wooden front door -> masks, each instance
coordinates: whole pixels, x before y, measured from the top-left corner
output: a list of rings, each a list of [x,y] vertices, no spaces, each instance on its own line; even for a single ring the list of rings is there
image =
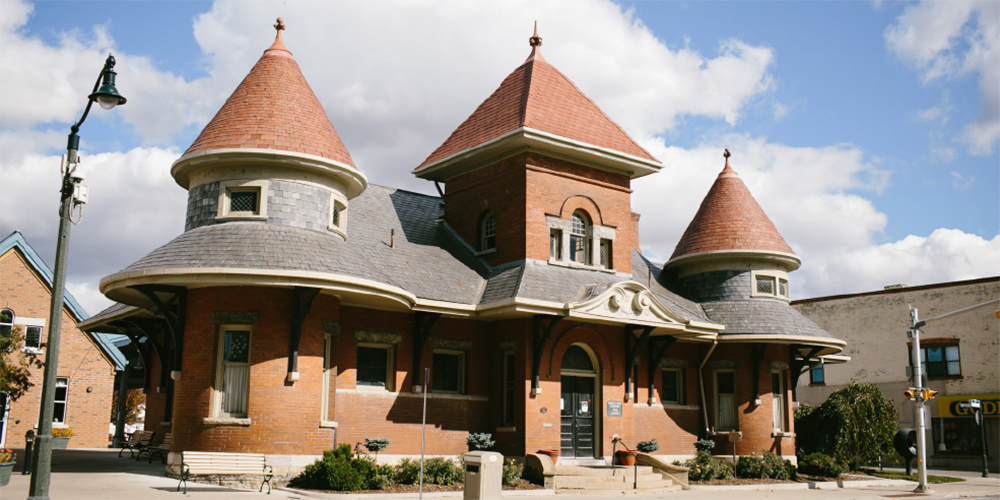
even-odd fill
[[[561,456],[571,458],[595,458],[595,377],[561,376]]]

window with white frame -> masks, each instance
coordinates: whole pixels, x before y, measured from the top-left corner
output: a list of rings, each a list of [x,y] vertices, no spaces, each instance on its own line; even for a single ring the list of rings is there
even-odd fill
[[[571,261],[586,265],[590,265],[590,237],[590,224],[585,214],[579,211],[573,213],[571,220],[570,244],[569,257]]]
[[[221,181],[219,187],[219,197],[218,210],[216,218],[221,220],[236,219],[263,220],[267,218],[267,193],[268,181],[262,180],[258,181]]]
[[[754,272],[753,277],[753,296],[767,296],[789,299],[789,289],[788,280],[784,277],[773,274],[767,274]]]
[[[246,418],[248,413],[251,335],[250,326],[224,326],[220,328],[218,365],[216,391],[216,410],[217,416],[227,418]]]
[[[663,404],[684,404],[683,391],[683,373],[681,369],[663,368],[661,376],[662,382],[662,386],[661,399]]]
[[[436,393],[444,393],[465,394],[465,352],[461,351],[439,350],[434,350],[432,361],[432,390]]]
[[[731,370],[718,370],[715,372],[716,392],[716,431],[721,432],[736,430],[737,426],[736,390],[735,371]]]
[[[14,318],[14,314],[12,310],[7,308],[0,310],[0,335],[5,337],[10,335],[13,327]]]
[[[42,326],[25,326],[25,334],[24,347],[31,349],[40,349],[42,344]]]
[[[945,377],[956,377],[962,375],[959,345],[957,343],[949,345],[927,345],[920,348],[921,361],[924,373],[930,378]],[[912,345],[910,351],[912,357]]]
[[[777,432],[784,432],[786,429],[786,421],[787,419],[784,392],[784,373],[779,370],[774,370],[771,375],[772,385],[772,401],[773,429]]]
[[[330,212],[328,229],[346,235],[347,213],[347,207],[346,202],[337,198],[331,194],[330,205]]]
[[[497,248],[496,247],[496,217],[494,213],[490,212],[486,212],[481,218],[480,227],[480,240],[479,251],[485,251]]]
[[[515,397],[516,381],[515,358],[514,352],[507,352],[503,354],[504,364],[504,368],[503,405],[503,412],[502,421],[504,425],[513,425],[515,421]]]
[[[380,344],[359,344],[357,350],[356,385],[360,388],[379,388],[389,390],[393,390],[392,368],[393,364],[392,351],[392,346]]]
[[[56,380],[53,411],[53,422],[58,423],[65,423],[67,414],[68,392],[68,378],[64,377],[58,377]]]

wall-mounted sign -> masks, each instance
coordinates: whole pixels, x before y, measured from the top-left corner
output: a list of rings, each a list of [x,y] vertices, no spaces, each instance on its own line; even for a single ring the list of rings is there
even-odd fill
[[[608,401],[607,406],[607,416],[612,417],[621,417],[623,405],[621,401]]]
[[[979,400],[984,417],[993,418],[1000,417],[1000,395],[996,394],[989,395],[960,395],[938,396],[939,415],[943,418],[974,418],[977,410],[967,407],[963,407],[962,403],[966,403],[971,400]]]

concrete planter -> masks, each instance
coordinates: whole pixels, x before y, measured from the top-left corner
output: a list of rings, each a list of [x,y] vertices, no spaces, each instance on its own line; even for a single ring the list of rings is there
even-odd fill
[[[0,486],[5,486],[9,483],[11,476],[15,463],[14,461],[10,461],[12,462],[0,463]]]
[[[52,445],[52,449],[67,449],[68,443],[70,439],[69,437],[53,437]]]
[[[635,465],[636,461],[636,456],[634,452],[624,451],[617,451],[616,454],[618,461],[618,465],[631,466]]]

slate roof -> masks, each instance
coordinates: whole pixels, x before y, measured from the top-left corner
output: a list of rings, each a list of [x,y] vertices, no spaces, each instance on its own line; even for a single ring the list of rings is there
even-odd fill
[[[356,168],[350,155],[288,49],[283,45],[279,29],[274,43],[265,53],[182,157],[209,150],[228,148],[246,148],[271,149],[310,154],[330,159]]]
[[[727,158],[725,167],[719,175],[703,201],[698,211],[679,241],[668,263],[683,256],[709,251],[732,250],[761,250],[794,254],[737,174],[730,166]]]
[[[507,77],[488,99],[484,101],[416,170],[421,169],[440,160],[498,137],[521,127],[536,129],[570,139],[624,153],[658,163],[660,162],[634,141],[591,100],[564,75],[542,58],[538,47],[534,47],[531,57]]]
[[[708,317],[714,322],[725,325],[725,330],[719,335],[740,334],[764,334],[818,337],[834,339],[834,337],[816,324],[802,315],[786,302],[774,299],[758,298],[749,300],[706,302],[701,305]]]

